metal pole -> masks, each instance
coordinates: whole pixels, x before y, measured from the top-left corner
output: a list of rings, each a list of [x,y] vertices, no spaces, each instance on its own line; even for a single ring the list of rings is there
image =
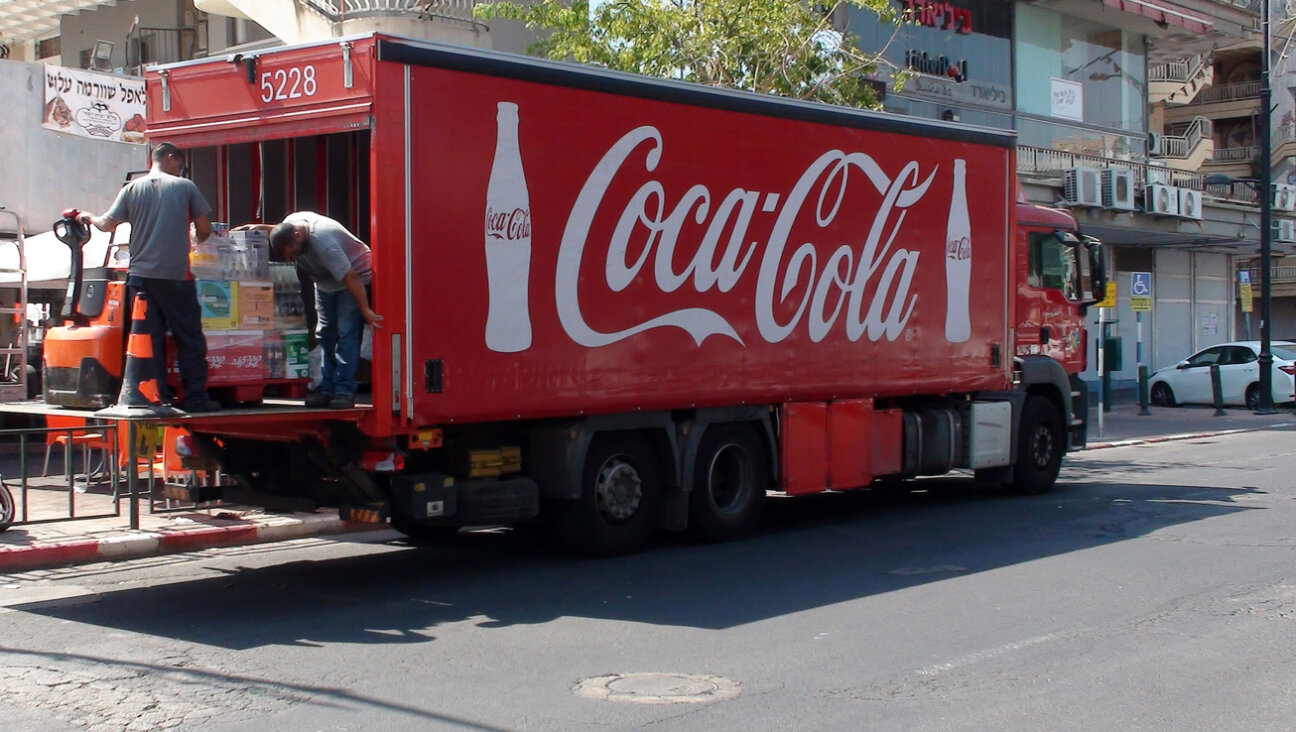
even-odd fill
[[[1270,0],[1262,0],[1262,74],[1260,96],[1260,183],[1259,198],[1261,218],[1260,225],[1261,293],[1259,375],[1259,399],[1256,414],[1272,414],[1276,412],[1273,401],[1272,378],[1273,355],[1271,349],[1271,250],[1272,228],[1271,216],[1272,198],[1271,103],[1270,73],[1271,57],[1270,20]]]
[[[1098,396],[1097,424],[1099,437],[1104,437],[1104,421],[1105,403],[1104,399],[1105,369],[1105,334],[1106,330],[1105,317],[1106,308],[1099,308],[1097,348],[1097,370],[1099,381],[1097,392]]]

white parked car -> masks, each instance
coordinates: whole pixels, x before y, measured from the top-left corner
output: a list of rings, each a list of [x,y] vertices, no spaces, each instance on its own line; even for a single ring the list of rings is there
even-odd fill
[[[1221,343],[1200,351],[1174,366],[1157,370],[1149,379],[1151,404],[1161,406],[1173,406],[1186,403],[1213,404],[1210,365],[1219,364],[1222,397],[1225,404],[1240,405],[1255,409],[1259,402],[1259,361],[1260,343],[1256,341]],[[1285,341],[1273,341],[1270,348],[1273,355],[1272,382],[1273,403],[1278,404],[1296,401],[1296,343]]]

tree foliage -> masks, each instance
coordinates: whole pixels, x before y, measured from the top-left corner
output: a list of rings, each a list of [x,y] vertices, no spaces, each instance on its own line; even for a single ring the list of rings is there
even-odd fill
[[[861,80],[882,64],[880,53],[861,53],[851,35],[836,31],[832,18],[852,7],[865,11],[879,23],[897,24],[901,19],[889,0],[846,0],[817,4],[796,0],[606,0],[592,9],[588,0],[539,0],[532,5],[515,2],[479,2],[474,11],[483,19],[503,18],[523,22],[528,28],[549,31],[529,51],[538,56],[600,66],[615,70],[859,107],[878,107],[872,87]]]

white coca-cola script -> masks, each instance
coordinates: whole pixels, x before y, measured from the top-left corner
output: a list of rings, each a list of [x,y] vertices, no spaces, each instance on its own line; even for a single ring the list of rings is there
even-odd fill
[[[520,208],[509,211],[498,211],[488,208],[486,216],[486,235],[491,238],[511,241],[529,237],[531,232],[530,212]]]
[[[730,292],[754,268],[756,292],[753,315],[761,338],[769,343],[782,342],[803,326],[811,342],[821,342],[840,320],[847,339],[893,340],[903,333],[918,297],[911,290],[920,252],[893,246],[909,208],[922,199],[937,172],[935,168],[921,181],[918,163],[910,161],[892,178],[868,154],[831,149],[812,162],[786,194],[733,188],[712,211],[712,193],[703,183],[694,184],[668,209],[665,185],[649,177],[626,202],[605,200],[613,177],[633,170],[632,158],[641,147],[643,172],[652,174],[661,161],[664,145],[660,131],[645,125],[627,133],[608,150],[583,185],[565,226],[557,262],[555,288],[559,319],[569,337],[588,348],[610,344],[654,328],[673,327],[686,331],[699,346],[713,334],[744,342],[732,324],[716,310],[693,307],[669,311],[613,332],[600,332],[587,325],[576,288],[584,261],[601,254],[590,238],[592,222],[602,209],[621,210],[604,252],[605,283],[612,292],[621,292],[638,278],[652,256],[651,277],[662,293],[673,293],[690,282],[695,292]],[[814,242],[788,243],[794,226],[806,206],[813,205],[815,225],[825,230],[845,207],[858,207],[865,180],[881,198],[867,231],[859,230],[859,241],[841,243],[825,256]],[[686,223],[701,225],[703,234],[683,272],[674,270],[675,256]],[[758,207],[761,213],[777,214],[766,242],[747,241],[749,227]],[[646,230],[646,241],[635,261],[629,261],[631,238]]]

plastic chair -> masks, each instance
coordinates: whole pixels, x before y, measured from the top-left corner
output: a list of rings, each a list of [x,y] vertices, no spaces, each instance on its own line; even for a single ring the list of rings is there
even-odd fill
[[[164,483],[170,483],[188,485],[203,485],[208,476],[207,471],[184,467],[182,458],[177,449],[179,438],[190,434],[185,428],[167,426],[164,429],[159,459],[154,459],[153,470],[161,475]]]
[[[58,445],[63,448],[65,456],[71,447],[81,446],[83,454],[83,471],[88,479],[90,472],[90,452],[95,449],[104,451],[103,469],[107,470],[108,454],[112,447],[111,441],[106,437],[105,432],[86,429],[89,425],[84,418],[49,415],[46,419],[46,427],[68,431],[51,431],[46,434],[47,447],[42,475],[48,475],[48,466],[53,446]]]

